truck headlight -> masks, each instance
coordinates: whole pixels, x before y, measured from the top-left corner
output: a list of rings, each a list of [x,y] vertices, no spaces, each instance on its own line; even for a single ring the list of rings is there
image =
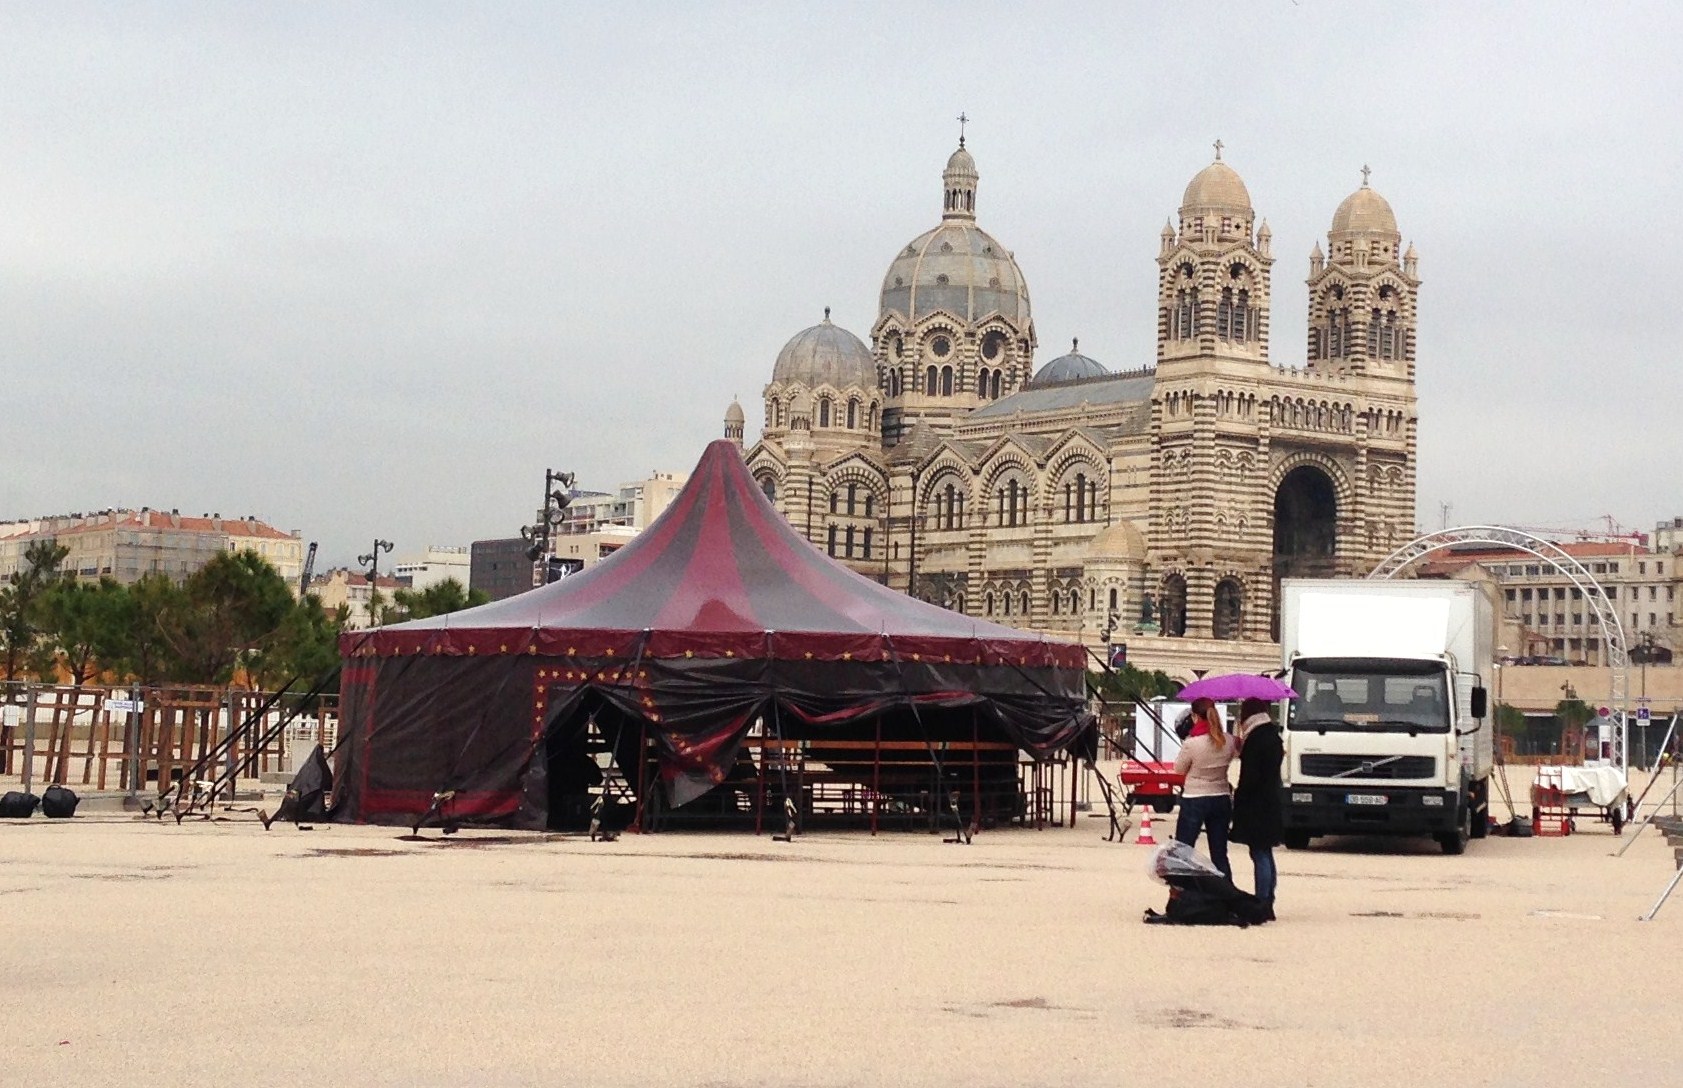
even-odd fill
[[[1291,798],[1293,803],[1304,804],[1308,804],[1313,802],[1313,794],[1308,792],[1293,792]]]
[[[1445,803],[1444,796],[1437,794],[1428,794],[1422,797],[1422,803],[1426,806],[1439,807],[1443,807]]]

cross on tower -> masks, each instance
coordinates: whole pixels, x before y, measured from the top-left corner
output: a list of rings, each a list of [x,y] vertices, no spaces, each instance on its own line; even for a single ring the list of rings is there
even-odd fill
[[[961,126],[960,145],[962,149],[965,145],[965,140],[964,129],[969,119],[965,113],[961,112],[956,119],[958,120]]]
[[[1223,142],[1219,138],[1214,141],[1213,145],[1215,154],[1215,161],[1221,161],[1221,153],[1224,146]]]
[[[1364,164],[1365,165],[1361,168],[1361,172],[1363,179],[1363,187],[1367,189],[1369,176],[1371,172],[1370,167]]]

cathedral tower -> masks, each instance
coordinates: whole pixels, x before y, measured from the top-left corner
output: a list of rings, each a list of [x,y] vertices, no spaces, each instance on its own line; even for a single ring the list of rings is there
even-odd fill
[[[1267,363],[1270,294],[1271,234],[1265,222],[1258,227],[1247,188],[1237,172],[1221,159],[1221,142],[1216,142],[1216,159],[1194,176],[1185,189],[1177,226],[1167,223],[1160,236],[1157,358],[1160,366],[1184,360],[1213,357]]]
[[[970,411],[1019,390],[1029,379],[1036,340],[1026,282],[1010,251],[976,225],[978,171],[962,137],[943,170],[940,224],[907,244],[892,261],[881,288],[879,316],[872,330],[879,388],[884,398],[883,442],[894,446],[920,421],[938,436],[950,433],[958,419]]]
[[[1417,257],[1412,246],[1403,254],[1395,216],[1387,200],[1368,185],[1369,168],[1362,168],[1363,185],[1340,204],[1332,219],[1326,255],[1316,244],[1311,256],[1308,282],[1310,301],[1307,357],[1311,368],[1325,373],[1363,374],[1414,380],[1417,274]]]

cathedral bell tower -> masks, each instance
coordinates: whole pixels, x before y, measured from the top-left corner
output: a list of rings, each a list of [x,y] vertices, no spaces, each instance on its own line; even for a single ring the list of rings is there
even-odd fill
[[[1177,225],[1167,222],[1160,236],[1157,356],[1159,367],[1177,370],[1179,361],[1220,358],[1264,364],[1268,361],[1271,233],[1265,222],[1257,226],[1248,191],[1240,176],[1220,158],[1222,145],[1217,140],[1214,161],[1193,177],[1185,191]]]
[[[1417,255],[1411,245],[1405,253],[1400,250],[1401,237],[1391,205],[1368,184],[1369,168],[1362,167],[1363,185],[1338,205],[1328,235],[1328,250],[1324,255],[1317,243],[1311,255],[1308,283],[1310,300],[1307,357],[1310,368],[1323,373],[1395,378],[1410,382],[1414,380],[1417,279]]]

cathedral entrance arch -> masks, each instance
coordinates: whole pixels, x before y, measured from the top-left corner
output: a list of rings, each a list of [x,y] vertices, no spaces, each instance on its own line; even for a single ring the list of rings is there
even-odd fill
[[[1282,578],[1303,577],[1331,577],[1335,572],[1338,503],[1336,485],[1324,469],[1312,464],[1303,464],[1289,470],[1281,480],[1274,498],[1274,514],[1272,568],[1274,586],[1271,631],[1273,639],[1279,639],[1279,586]]]

